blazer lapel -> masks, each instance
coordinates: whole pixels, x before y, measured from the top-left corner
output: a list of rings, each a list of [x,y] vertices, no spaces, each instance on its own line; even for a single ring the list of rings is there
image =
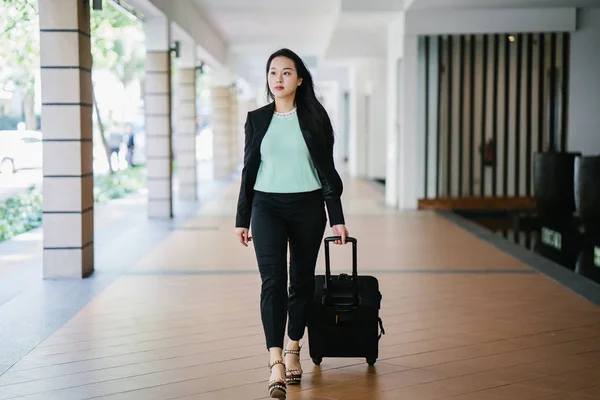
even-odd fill
[[[312,135],[310,131],[306,129],[301,128],[301,131],[305,142],[309,150],[309,153],[312,149]]]
[[[255,138],[256,138],[255,142],[255,146],[259,148],[267,131],[274,114],[275,107],[275,103],[273,101],[268,107],[264,108],[264,110],[259,114],[256,129]]]

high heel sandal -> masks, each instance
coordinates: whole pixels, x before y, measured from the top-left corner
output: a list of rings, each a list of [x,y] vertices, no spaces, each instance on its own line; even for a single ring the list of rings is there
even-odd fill
[[[301,382],[303,372],[301,368],[295,369],[286,369],[286,384],[300,384]],[[298,361],[300,364],[300,351],[302,347],[301,345],[298,350],[288,350],[286,348],[283,352],[284,358],[288,354],[298,355]]]
[[[285,378],[276,378],[278,379],[269,380],[268,383],[269,396],[272,398],[285,399],[286,395],[287,387]],[[276,365],[279,364],[283,365],[285,370],[285,363],[281,360],[276,360],[268,365],[270,370]]]

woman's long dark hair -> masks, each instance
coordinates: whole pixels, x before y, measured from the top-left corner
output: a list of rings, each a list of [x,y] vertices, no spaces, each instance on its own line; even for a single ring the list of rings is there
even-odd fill
[[[266,88],[268,99],[272,101],[276,98],[271,91],[268,82],[268,76],[272,60],[277,57],[282,56],[292,60],[295,65],[298,77],[302,79],[302,84],[296,89],[295,101],[297,110],[298,118],[303,128],[315,133],[328,142],[333,146],[334,138],[333,128],[329,117],[325,109],[316,96],[314,88],[314,83],[311,74],[301,58],[291,50],[285,48],[277,51],[270,56],[266,65],[266,69],[267,81]]]

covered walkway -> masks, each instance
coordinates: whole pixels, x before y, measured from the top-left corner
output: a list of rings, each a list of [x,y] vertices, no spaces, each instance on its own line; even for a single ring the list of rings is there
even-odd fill
[[[308,350],[303,352],[305,376],[301,387],[291,388],[287,399],[404,399],[417,400],[440,399],[473,400],[532,399],[581,400],[600,399],[600,307],[540,272],[537,266],[547,262],[464,222],[456,224],[456,218],[427,212],[403,213],[385,208],[381,188],[363,181],[346,181],[344,200],[349,230],[359,241],[359,272],[379,277],[383,299],[381,312],[387,334],[381,339],[379,360],[372,369],[361,359],[325,359],[319,368],[311,363]],[[232,228],[238,185],[236,181],[202,204],[191,218],[162,221],[144,221],[146,235],[154,235],[154,246],[131,265],[110,269],[110,265],[97,265],[95,274],[87,280],[38,282],[45,293],[47,327],[58,314],[66,322],[23,352],[0,378],[0,399],[78,400],[259,399],[266,398],[267,360],[259,314],[259,281],[252,249],[237,245]],[[0,343],[14,348],[29,328],[18,317],[28,316],[37,304],[27,303],[27,290],[0,307],[4,327],[18,326],[21,331],[11,336],[15,343]],[[333,256],[335,273],[349,268],[349,248],[334,248]],[[16,302],[22,305],[21,313],[4,311]],[[131,247],[141,246],[146,239],[141,232]],[[112,249],[99,247],[98,257]],[[323,260],[320,256],[318,269],[322,272]],[[534,267],[519,260],[530,260]]]

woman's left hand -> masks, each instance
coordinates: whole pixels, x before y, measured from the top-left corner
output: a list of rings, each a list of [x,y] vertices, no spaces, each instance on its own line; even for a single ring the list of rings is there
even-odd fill
[[[346,239],[349,235],[348,231],[343,223],[338,225],[334,225],[332,228],[333,232],[333,236],[340,236],[342,240],[336,240],[334,243],[337,245],[346,244]]]

